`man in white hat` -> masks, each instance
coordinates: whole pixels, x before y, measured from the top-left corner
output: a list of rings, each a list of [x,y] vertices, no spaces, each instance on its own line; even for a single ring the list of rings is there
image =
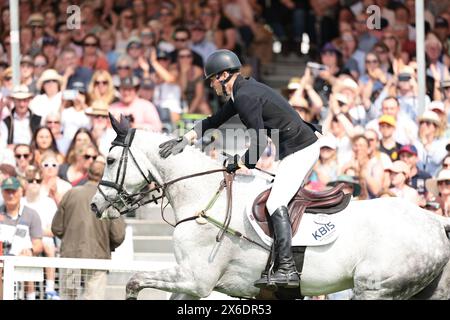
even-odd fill
[[[29,89],[26,85],[21,85],[14,87],[10,97],[13,101],[14,107],[11,112],[10,116],[6,117],[0,125],[0,137],[3,143],[8,145],[21,143],[24,144],[30,144],[31,142],[33,133],[39,126],[41,122],[41,117],[33,113],[29,108],[29,104],[33,96]]]

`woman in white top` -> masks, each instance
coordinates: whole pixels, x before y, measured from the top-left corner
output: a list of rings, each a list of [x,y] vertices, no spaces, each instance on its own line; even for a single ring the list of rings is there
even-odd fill
[[[72,106],[67,107],[62,111],[61,118],[61,122],[63,129],[63,133],[66,138],[72,140],[74,136],[78,129],[83,128],[90,128],[90,121],[84,110],[88,107],[86,101],[86,89],[82,82],[75,82],[74,85],[77,84],[79,85],[74,92],[75,96],[72,100],[67,99],[65,103]]]
[[[49,113],[56,113],[60,112],[62,101],[62,93],[61,91],[62,79],[55,69],[48,69],[43,72],[41,76],[37,82],[37,88],[41,93],[33,98],[30,103],[29,108],[33,113],[42,117],[42,124],[44,124],[44,120]]]
[[[41,192],[42,194],[51,198],[58,204],[66,192],[73,187],[69,183],[58,177],[59,164],[57,160],[57,156],[53,151],[48,151],[41,155],[41,160],[40,169],[42,173],[42,177]]]

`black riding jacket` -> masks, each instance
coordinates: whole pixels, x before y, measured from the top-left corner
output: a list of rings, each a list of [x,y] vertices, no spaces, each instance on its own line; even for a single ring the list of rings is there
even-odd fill
[[[255,131],[250,130],[251,141],[250,146],[242,158],[242,160],[248,168],[254,168],[258,160],[268,144],[267,135],[276,144],[279,160],[314,143],[318,138],[313,131],[321,131],[320,127],[302,120],[298,114],[292,107],[285,98],[269,87],[251,78],[244,78],[239,74],[233,86],[233,99],[229,99],[227,103],[214,114],[196,124],[193,129],[199,138],[209,129],[217,128],[237,113],[243,124],[249,129],[255,129]],[[253,134],[258,131],[261,134]]]

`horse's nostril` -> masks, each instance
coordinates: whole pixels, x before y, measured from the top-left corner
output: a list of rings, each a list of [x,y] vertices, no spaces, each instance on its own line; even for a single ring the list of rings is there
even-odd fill
[[[98,209],[96,204],[95,203],[91,203],[90,208],[91,206],[91,211],[92,209],[93,213],[95,213],[97,218],[100,218],[101,217],[101,213]]]

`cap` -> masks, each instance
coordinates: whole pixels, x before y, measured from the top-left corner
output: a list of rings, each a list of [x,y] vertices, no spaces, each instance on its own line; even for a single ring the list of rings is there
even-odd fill
[[[163,50],[157,50],[157,59],[168,59],[170,58],[170,54],[167,51]]]
[[[442,27],[444,28],[448,28],[449,26],[447,19],[443,18],[445,17],[439,16],[437,18],[436,16],[435,22],[435,26],[433,27],[438,28]]]
[[[21,65],[22,63],[26,63],[30,64],[34,66],[34,59],[29,55],[23,55],[20,60]]]
[[[139,47],[142,47],[142,43],[140,38],[136,36],[133,36],[129,38],[127,43],[127,47],[125,48],[129,49],[131,46],[136,45]]]
[[[378,124],[385,123],[394,127],[396,127],[396,119],[391,115],[382,115],[378,120]]]
[[[340,183],[352,184],[353,186],[353,194],[351,194],[355,197],[359,196],[361,192],[361,187],[358,180],[353,176],[347,175],[339,175],[335,180],[328,183],[327,186],[334,186]]]
[[[55,38],[51,36],[44,36],[42,42],[42,44],[43,46],[48,45],[52,45],[56,46],[58,44],[58,40]]]
[[[85,111],[86,114],[92,116],[108,116],[108,104],[102,100],[95,100],[90,107],[86,108]]]
[[[443,102],[441,101],[435,100],[428,104],[427,108],[428,110],[437,111],[443,113],[445,113],[445,106]]]
[[[394,161],[390,167],[385,169],[387,171],[391,171],[397,173],[403,173],[406,177],[407,179],[410,175],[410,169],[408,165],[403,161],[399,160],[395,161]]]
[[[72,83],[71,89],[75,90],[81,93],[86,93],[86,87],[84,83],[85,82],[77,81]]]
[[[154,89],[155,85],[155,84],[152,79],[148,78],[145,78],[141,81],[140,88],[145,89]]]
[[[34,13],[30,15],[27,21],[27,25],[30,26],[44,26],[45,24],[45,20],[44,16],[40,13]]]
[[[423,121],[429,121],[436,124],[438,127],[440,123],[440,120],[438,114],[433,111],[429,110],[426,110],[418,119],[418,121],[419,123]]]
[[[450,170],[448,169],[444,169],[439,172],[437,178],[435,179],[427,179],[425,183],[426,189],[430,192],[435,196],[439,196],[440,191],[439,193],[438,183],[439,181],[443,181],[450,180]]]
[[[11,94],[10,95],[12,98],[21,100],[30,98],[34,96],[32,92],[29,89],[27,85],[22,84],[14,87]]]
[[[322,46],[321,53],[330,52],[335,52],[337,54],[341,54],[341,52],[330,42],[326,43],[323,47]]]
[[[20,188],[21,186],[21,185],[19,181],[16,177],[9,177],[2,182],[1,186],[1,190],[16,190]]]
[[[337,146],[337,142],[335,137],[332,135],[323,135],[319,140],[319,144],[320,148],[327,147],[331,149],[336,150]]]
[[[441,87],[444,88],[450,87],[450,79],[445,80],[441,81]]]
[[[139,80],[137,77],[133,76],[131,77],[127,77],[123,79],[121,79],[120,83],[120,87],[126,87],[130,88],[131,87],[135,87],[139,86]]]
[[[405,145],[401,147],[398,152],[399,156],[401,153],[405,153],[405,152],[410,154],[415,155],[417,156],[418,154],[417,148],[413,145]]]

